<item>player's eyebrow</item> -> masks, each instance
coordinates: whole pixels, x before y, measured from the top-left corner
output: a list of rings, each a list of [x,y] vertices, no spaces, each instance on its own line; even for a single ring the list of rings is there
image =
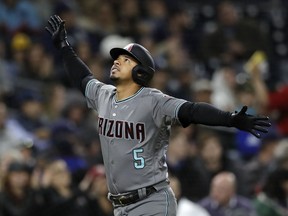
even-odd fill
[[[129,55],[124,55],[126,54],[122,55],[126,58],[128,58],[133,61],[137,63],[140,63],[137,61],[138,60]]]
[[[128,55],[124,55],[126,54],[122,55],[126,58],[133,59],[134,59],[134,58]]]

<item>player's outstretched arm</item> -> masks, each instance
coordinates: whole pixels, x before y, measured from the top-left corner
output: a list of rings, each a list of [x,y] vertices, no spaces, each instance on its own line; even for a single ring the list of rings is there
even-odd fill
[[[231,113],[220,110],[209,104],[205,103],[197,103],[185,102],[180,108],[178,114],[178,118],[181,124],[185,127],[193,123],[198,124],[202,124],[212,126],[221,126],[234,127],[239,129],[245,131],[249,132],[258,138],[262,137],[261,136],[260,132],[264,133],[268,133],[268,129],[271,125],[268,117],[264,116],[260,116],[260,117],[247,114],[247,106],[243,106],[240,112]]]
[[[93,78],[92,74],[89,69],[81,59],[77,56],[72,48],[69,44],[67,40],[67,33],[65,27],[65,21],[63,21],[58,15],[54,15],[49,18],[48,22],[48,26],[44,28],[50,33],[54,46],[61,52],[63,59],[66,71],[67,71],[75,87],[76,87],[81,90],[84,95],[85,92],[86,84],[87,84],[89,80]]]

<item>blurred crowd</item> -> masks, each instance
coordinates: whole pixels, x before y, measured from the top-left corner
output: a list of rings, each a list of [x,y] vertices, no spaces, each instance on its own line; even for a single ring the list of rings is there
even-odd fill
[[[131,42],[140,43],[150,50],[158,67],[151,85],[172,96],[195,102],[207,102],[223,110],[234,112],[244,105],[249,106],[248,113],[255,115],[269,115],[272,126],[268,133],[258,139],[245,132],[223,127],[206,127],[199,125],[192,125],[184,129],[176,125],[172,129],[171,140],[167,156],[170,178],[179,206],[178,216],[194,215],[217,216],[288,216],[288,30],[288,6],[286,0],[236,0],[232,1],[210,0],[105,0],[82,1],[78,0],[0,0],[0,216],[67,216],[94,215],[108,216],[113,215],[111,203],[106,199],[107,191],[97,127],[97,113],[87,108],[84,98],[71,84],[62,64],[61,56],[53,46],[50,36],[44,29],[50,16],[56,13],[64,20],[70,43],[98,80],[109,83],[109,72],[112,62],[108,51],[114,46],[122,47]]]

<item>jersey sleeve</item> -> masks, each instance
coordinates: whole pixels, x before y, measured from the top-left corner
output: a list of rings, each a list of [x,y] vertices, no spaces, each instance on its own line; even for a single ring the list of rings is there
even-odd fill
[[[171,119],[174,123],[177,119],[179,107],[186,102],[188,102],[185,100],[176,98],[165,94],[158,90],[152,90],[151,93],[153,96],[152,104],[153,108],[153,118],[156,124],[160,126],[163,121],[163,118],[169,117],[169,119]]]
[[[98,111],[98,100],[101,88],[104,86],[104,83],[101,82],[96,79],[92,79],[87,83],[85,91],[85,95],[88,107],[91,108],[96,109],[94,110]]]

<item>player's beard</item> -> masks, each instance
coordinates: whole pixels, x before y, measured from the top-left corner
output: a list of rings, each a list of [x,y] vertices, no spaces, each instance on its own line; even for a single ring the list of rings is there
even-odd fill
[[[118,84],[120,80],[119,77],[116,77],[112,75],[111,74],[110,79],[113,83]]]

